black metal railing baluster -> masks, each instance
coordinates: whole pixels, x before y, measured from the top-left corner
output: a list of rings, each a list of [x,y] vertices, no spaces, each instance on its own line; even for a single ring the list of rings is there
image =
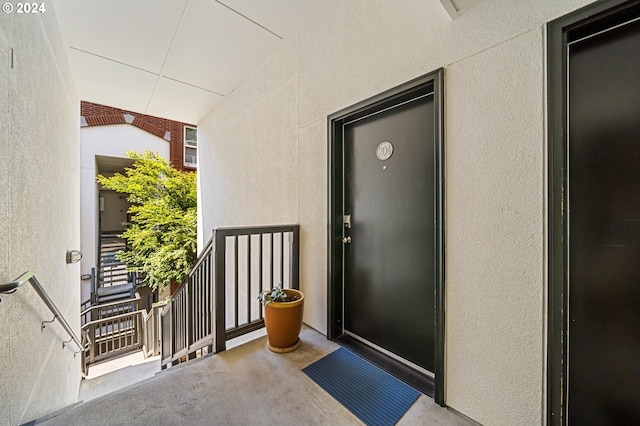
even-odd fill
[[[215,250],[214,271],[213,293],[214,307],[213,315],[214,317],[213,326],[214,352],[220,352],[226,350],[226,319],[225,294],[226,280],[225,247],[226,235],[217,230],[214,233],[214,252]]]
[[[264,262],[263,255],[263,246],[264,234],[259,234],[259,263],[258,261],[259,267],[259,294],[261,294],[263,290],[263,260]],[[259,304],[259,320],[263,320],[263,308],[261,304]]]
[[[238,235],[235,235],[234,238],[234,328],[238,328],[239,308],[239,281],[238,254]]]
[[[247,284],[246,305],[247,319],[246,323],[249,324],[251,321],[251,261],[251,240],[252,236],[250,233],[247,237],[246,261],[247,263]]]
[[[271,233],[270,234],[271,243],[270,260],[270,289],[273,289],[274,285],[274,252],[275,250],[274,245],[275,237],[273,232]]]
[[[281,232],[280,235],[280,283],[283,288],[285,287],[284,272],[284,232]]]

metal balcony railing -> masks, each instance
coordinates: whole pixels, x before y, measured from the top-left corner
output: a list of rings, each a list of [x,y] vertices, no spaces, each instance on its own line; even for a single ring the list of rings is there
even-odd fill
[[[161,313],[162,333],[162,368],[196,357],[198,351],[219,352],[226,350],[226,341],[264,327],[263,309],[257,298],[259,293],[281,282],[284,288],[299,289],[299,225],[280,226],[232,228],[216,229],[187,277]]]

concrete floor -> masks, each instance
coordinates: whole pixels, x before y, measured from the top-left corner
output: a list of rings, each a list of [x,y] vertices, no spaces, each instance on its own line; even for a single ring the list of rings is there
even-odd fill
[[[315,330],[305,327],[301,333],[302,345],[297,351],[287,354],[276,354],[266,350],[266,336],[218,354],[201,358],[192,362],[171,368],[122,391],[118,391],[82,404],[40,424],[49,425],[274,425],[362,425],[358,419],[306,376],[301,369],[339,347]],[[397,424],[402,425],[473,425],[474,423],[450,410],[439,407],[428,396],[422,395]]]

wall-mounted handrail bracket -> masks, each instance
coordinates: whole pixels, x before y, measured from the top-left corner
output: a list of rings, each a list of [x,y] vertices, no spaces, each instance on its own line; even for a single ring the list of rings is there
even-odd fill
[[[41,332],[44,332],[45,327],[46,329],[46,324],[54,323],[58,315],[54,315],[53,319],[49,321],[42,321],[41,324]]]
[[[84,351],[86,351],[90,349],[92,344],[91,340],[89,336],[89,330],[84,330],[82,338],[82,346],[79,350],[74,352],[74,357],[75,359],[76,355]]]
[[[0,284],[0,294],[10,294],[14,292],[25,283],[30,283],[33,288],[54,316],[51,321],[42,321],[41,326],[41,331],[43,331],[46,325],[53,322],[57,319],[60,324],[68,334],[79,349],[84,347],[68,323],[62,315],[57,307],[46,292],[33,272],[28,271],[9,283]]]
[[[88,330],[84,330],[82,335],[82,339],[81,346],[78,351],[73,351],[74,359],[79,354],[90,349],[91,345],[91,341],[89,337],[89,332]],[[73,341],[72,337],[71,339],[62,343],[62,349],[65,349],[66,345],[67,345]]]
[[[11,294],[16,292],[17,290],[17,288],[13,288],[12,290],[4,290],[0,291],[1,294]],[[2,298],[0,298],[0,302],[2,302]],[[11,284],[10,282],[9,284]]]

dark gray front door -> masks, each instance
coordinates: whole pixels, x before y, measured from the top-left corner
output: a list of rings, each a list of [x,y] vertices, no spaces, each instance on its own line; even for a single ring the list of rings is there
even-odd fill
[[[379,110],[344,124],[344,214],[347,218],[344,230],[345,243],[344,256],[344,332],[430,372],[434,372],[434,326],[435,247],[436,159],[434,94],[427,91]]]
[[[569,167],[569,287],[568,362],[568,420],[571,425],[597,424],[620,425],[640,424],[640,20],[614,28],[601,29],[569,43],[568,55]]]

